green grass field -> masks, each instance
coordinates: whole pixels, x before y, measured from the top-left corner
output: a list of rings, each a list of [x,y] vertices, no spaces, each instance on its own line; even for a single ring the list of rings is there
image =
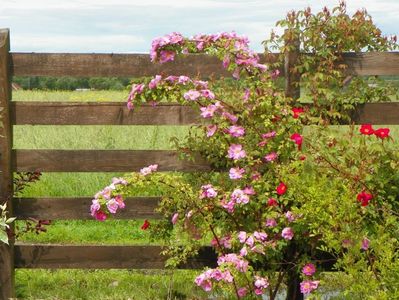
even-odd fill
[[[17,297],[23,299],[185,299],[204,298],[205,294],[193,285],[196,271],[173,271],[161,270],[157,271],[125,270],[31,270],[18,269],[16,273],[16,289]],[[14,126],[14,149],[134,149],[138,150],[153,149],[171,149],[170,138],[173,136],[182,137],[187,133],[188,127],[168,126]],[[21,235],[19,242],[34,243],[97,244],[127,245],[142,244],[158,244],[150,240],[148,232],[140,230],[143,220],[110,220],[103,223],[96,221],[54,221],[46,233],[38,235],[32,233]],[[105,173],[44,173],[40,181],[25,189],[23,196],[91,196],[108,184],[113,176],[123,174]],[[18,91],[13,93],[13,101],[124,101],[127,93],[123,91],[56,92],[43,91]],[[150,190],[136,192],[142,195],[159,195],[163,192],[155,188]]]
[[[18,269],[16,273],[16,290],[18,298],[25,299],[203,299],[207,296],[192,283],[197,271],[184,271],[98,270],[28,270]],[[14,149],[133,149],[139,150],[152,149],[172,149],[169,139],[174,136],[182,138],[188,133],[188,127],[180,126],[27,126],[14,126]],[[103,223],[91,221],[55,221],[44,234],[24,234],[19,238],[19,242],[34,243],[97,244],[156,244],[158,241],[150,241],[148,233],[139,229],[143,220],[110,220]],[[100,189],[107,185],[112,177],[121,174],[105,173],[44,173],[40,181],[27,188],[24,192],[24,197],[54,196],[92,196]],[[13,93],[13,101],[125,101],[126,91],[53,92],[47,91],[18,91]],[[155,187],[150,190],[136,192],[142,195],[159,195],[163,192]],[[398,137],[399,129],[397,125],[392,135]]]

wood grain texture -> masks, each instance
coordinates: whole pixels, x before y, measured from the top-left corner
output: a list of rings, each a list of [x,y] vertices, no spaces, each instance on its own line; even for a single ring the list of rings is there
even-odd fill
[[[370,103],[358,106],[353,115],[352,119],[355,124],[363,124],[386,125],[399,125],[399,102],[393,102],[389,103]]]
[[[222,64],[217,58],[199,54],[193,54],[182,57],[177,57],[175,61],[162,64],[158,64],[151,63],[149,54],[83,54],[61,53],[12,53],[12,61],[11,65],[15,76],[64,76],[87,77],[93,76],[100,77],[135,77],[152,76],[158,74],[197,76],[203,77],[216,76],[216,77],[225,76],[231,77],[230,73],[223,69]],[[275,60],[276,56],[270,55],[267,60]],[[263,55],[261,61],[266,61]]]
[[[348,65],[347,73],[355,75],[399,75],[399,52],[371,52],[367,53],[344,53],[344,63]]]
[[[12,201],[11,202],[13,189],[11,164],[12,130],[9,113],[11,96],[11,78],[9,66],[9,52],[10,46],[9,33],[9,29],[0,29],[0,120],[1,124],[0,129],[0,204],[7,203],[8,216],[11,217],[13,214]],[[14,255],[13,238],[9,240],[10,246],[0,242],[0,299],[8,299],[14,296]],[[13,233],[14,228],[13,223],[10,228]]]
[[[164,269],[166,257],[161,255],[162,247],[158,246],[121,246],[57,245],[27,245],[19,244],[15,246],[15,268],[24,268],[71,269],[151,269]],[[206,266],[214,267],[216,264],[216,255],[210,247],[204,247],[197,257],[188,260],[186,264],[179,266],[183,269],[195,269],[202,268]]]
[[[93,220],[93,218],[90,214],[89,209],[93,197],[55,198],[44,197],[42,198],[13,198],[14,214],[18,219],[27,219],[29,218],[51,220]],[[149,218],[156,219],[160,217],[155,211],[156,208],[161,198],[159,197],[131,197],[125,199],[126,207],[117,211],[119,212],[112,218],[117,219],[124,219]]]
[[[184,161],[179,159],[177,151],[159,150],[13,150],[13,167],[16,171],[25,172],[30,171],[53,172],[129,172],[138,171],[142,168],[152,164],[159,164],[158,171],[203,171],[210,170],[210,167],[206,164],[204,160],[198,157],[195,162]]]
[[[153,107],[148,105],[139,107],[132,111],[128,110],[125,102],[58,102],[21,102],[12,102],[11,112],[13,124],[23,125],[27,124],[32,125],[183,125],[196,124],[202,122],[199,114],[192,108],[188,106],[174,105],[160,105]]]
[[[299,57],[300,53],[299,50],[300,46],[300,42],[298,38],[292,34],[288,30],[288,29],[284,32],[287,37],[284,44],[292,49],[286,53],[284,57],[284,71],[287,76],[285,76],[285,95],[294,99],[299,99],[300,95],[300,82],[301,74],[295,71],[295,67],[298,62]]]
[[[141,107],[129,112],[126,108],[124,103],[104,102],[99,103],[95,102],[88,102],[84,103],[74,102],[12,102],[11,109],[11,114],[12,124],[21,125],[188,125],[199,124],[203,121],[199,114],[192,108],[188,106],[172,105],[161,105],[156,107],[146,106]],[[398,102],[390,103],[369,103],[364,105],[360,105],[353,117],[353,121],[358,124],[368,123],[377,124],[385,124],[390,125],[399,124],[399,115]]]
[[[204,55],[189,55],[185,57],[179,57],[174,62],[170,62],[162,65],[150,63],[149,54],[83,54],[61,53],[11,53],[12,58],[10,63],[14,75],[19,76],[74,76],[79,77],[102,76],[106,77],[119,76],[135,77],[150,76],[162,73],[172,75],[182,75],[208,77],[212,75],[217,77],[224,76],[230,76],[230,74],[223,69],[220,61],[213,57],[209,57]],[[399,52],[371,52],[367,53],[344,53],[342,62],[348,64],[348,73],[358,75],[399,75]],[[268,55],[269,56],[260,55],[262,62],[272,62],[276,61],[278,54]],[[280,70],[284,75],[284,70]]]

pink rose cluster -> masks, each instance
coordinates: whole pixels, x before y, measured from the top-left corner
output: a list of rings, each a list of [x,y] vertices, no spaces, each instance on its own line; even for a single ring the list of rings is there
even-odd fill
[[[269,283],[267,279],[259,276],[255,276],[254,289],[255,294],[257,295],[261,295],[264,293],[264,289],[266,289],[269,285]]]
[[[173,61],[175,56],[175,50],[168,50],[167,48],[171,46],[178,45],[184,45],[184,37],[180,33],[174,32],[164,36],[154,39],[152,42],[150,53],[150,57],[152,62],[159,61],[160,63],[164,63],[169,61]]]
[[[113,178],[112,183],[101,191],[96,194],[92,202],[90,209],[91,215],[97,220],[102,221],[106,221],[108,214],[115,214],[118,209],[123,209],[125,206],[122,196],[118,192],[118,186],[121,185],[125,186],[129,183],[122,178]]]
[[[306,279],[308,280],[305,280],[300,283],[300,287],[301,293],[305,294],[309,294],[310,293],[314,290],[318,288],[319,282],[319,281],[312,280]],[[302,268],[302,272],[305,276],[309,276],[310,277],[314,275],[316,271],[316,267],[312,263],[308,263]]]
[[[248,271],[248,269],[249,263],[241,256],[234,253],[231,253],[220,256],[217,261],[218,265],[220,266],[223,264],[227,264],[232,266],[237,270],[240,272],[244,273]]]
[[[217,195],[218,194],[214,187],[210,184],[206,184],[208,185],[204,185],[201,187],[200,198],[200,199],[209,198],[215,198]]]
[[[250,201],[249,196],[254,194],[254,190],[250,187],[246,187],[245,189],[240,189],[238,188],[233,191],[230,196],[230,200],[226,202],[226,198],[221,201],[221,206],[226,209],[229,213],[233,213],[235,209],[235,205],[238,204],[246,204]]]
[[[211,241],[211,246],[216,247],[222,246],[227,249],[231,249],[232,245],[232,240],[231,235],[226,235],[228,236],[221,237],[216,240],[216,238],[213,238]]]
[[[238,234],[238,239],[241,244],[244,244],[244,247],[241,249],[240,254],[241,256],[245,256],[248,254],[247,245],[251,251],[255,253],[264,254],[264,247],[267,246],[268,242],[267,240],[268,236],[265,232],[262,232],[256,231],[252,234],[248,234],[248,233],[244,231],[240,231]]]
[[[157,171],[158,167],[158,165],[156,164],[152,165],[147,166],[149,167],[145,167],[140,170],[140,174],[144,176],[146,176],[152,173]]]
[[[263,72],[267,69],[266,65],[259,63],[259,56],[249,48],[249,41],[247,37],[238,35],[234,32],[229,33],[225,32],[214,34],[199,34],[189,39],[185,38],[179,33],[175,32],[153,40],[150,52],[150,57],[153,62],[157,61],[163,63],[174,60],[176,53],[188,54],[189,52],[194,53],[206,53],[213,54],[215,49],[225,54],[222,64],[226,69],[233,65],[234,70],[233,75],[235,78],[239,78],[241,69],[245,69],[250,72],[254,71]]]
[[[171,91],[175,88],[179,86],[184,86],[187,91],[183,95],[183,99],[191,101],[195,101],[200,98],[213,100],[215,98],[215,94],[210,90],[208,88],[208,82],[200,80],[194,80],[188,77],[183,75],[179,76],[168,76],[164,78],[160,75],[156,75],[149,81],[148,85],[143,83],[139,84],[133,84],[127,100],[127,106],[129,110],[135,109],[133,103],[135,99],[146,91],[151,91],[162,87],[166,88]],[[153,103],[155,106],[157,102],[153,101]]]
[[[216,268],[217,269],[210,269],[208,270],[196,277],[195,282],[198,286],[202,288],[206,291],[208,292],[212,290],[212,281],[218,281],[216,282],[223,281],[229,283],[233,282],[233,277],[229,271],[228,270],[222,271],[220,269]]]

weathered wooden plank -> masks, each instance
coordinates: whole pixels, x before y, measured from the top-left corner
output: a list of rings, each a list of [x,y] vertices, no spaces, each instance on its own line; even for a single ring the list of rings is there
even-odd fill
[[[344,63],[348,65],[348,69],[347,70],[349,74],[358,75],[399,75],[399,52],[371,52],[367,53],[344,53]]]
[[[221,67],[221,63],[216,58],[203,55],[192,55],[177,58],[174,62],[167,63],[162,65],[150,63],[149,54],[83,54],[61,53],[11,53],[12,60],[11,65],[14,75],[21,76],[75,76],[79,77],[100,76],[122,76],[135,77],[150,76],[161,73],[173,75],[187,75],[191,76],[200,75],[203,77],[207,77],[211,75],[220,76],[231,76]],[[344,63],[349,64],[348,73],[359,75],[399,75],[399,52],[370,52],[368,53],[346,53],[343,55],[344,59]],[[261,62],[274,62],[278,54],[266,56],[261,55]]]
[[[171,105],[160,105],[156,107],[147,106],[143,106],[133,111],[128,111],[124,103],[104,102],[36,102],[12,102],[11,109],[11,114],[12,124],[21,125],[184,125],[199,124],[204,121],[195,110],[189,106]],[[390,125],[399,124],[399,115],[398,102],[390,103],[370,103],[359,106],[354,115],[354,121],[358,124],[368,123],[377,124],[385,124]]]
[[[294,69],[298,61],[300,53],[299,51],[300,43],[299,39],[295,36],[293,31],[286,30],[285,33],[286,37],[285,44],[288,47],[290,47],[290,51],[286,52],[284,58],[284,71],[287,76],[285,76],[285,95],[295,100],[300,98],[300,80],[301,74]]]
[[[44,197],[42,198],[13,198],[14,214],[18,219],[27,219],[29,218],[51,220],[91,220],[94,218],[90,215],[89,208],[93,197],[57,198]],[[124,209],[120,209],[116,215],[112,218],[117,219],[152,218],[152,219],[161,217],[154,211],[160,201],[161,197],[130,197],[125,199],[126,206]]]
[[[23,125],[27,124],[34,125],[186,125],[200,123],[200,115],[192,108],[188,106],[162,104],[154,107],[148,105],[139,107],[132,111],[128,110],[125,102],[58,102],[21,102],[12,102],[11,112],[13,124]]]
[[[60,53],[12,53],[12,64],[13,74],[17,76],[65,76],[88,77],[92,76],[101,77],[135,77],[152,76],[157,74],[180,75],[207,77],[213,75],[218,77],[223,76],[231,76],[230,73],[223,69],[222,64],[217,58],[204,55],[190,55],[183,57],[177,57],[174,62],[162,64],[158,64],[151,63],[150,58],[148,54],[85,54]],[[271,55],[267,58],[274,61],[277,56]]]
[[[159,164],[159,171],[203,171],[210,170],[210,167],[206,164],[204,160],[198,157],[195,162],[184,161],[179,159],[177,151],[157,150],[13,150],[14,154],[13,167],[16,171],[25,172],[30,171],[53,172],[124,172],[137,171],[142,168],[151,164]]]
[[[359,105],[355,111],[353,115],[352,120],[357,124],[365,124],[370,123],[368,124],[383,125],[399,125],[399,102],[393,102],[389,103],[368,103],[363,105]]]
[[[12,196],[13,190],[11,162],[12,134],[12,128],[10,124],[10,118],[11,82],[11,78],[9,64],[9,57],[10,41],[8,29],[0,29],[0,124],[0,168],[1,172],[0,177],[0,204],[7,203],[8,216],[12,216],[13,212],[12,203]],[[8,299],[14,297],[14,256],[13,245],[14,241],[12,237],[9,242],[9,246],[1,242],[0,243],[0,299]],[[9,227],[13,233],[14,226]]]
[[[162,269],[164,268],[166,258],[161,255],[162,247],[158,246],[117,246],[77,245],[29,245],[19,244],[15,246],[15,268],[22,268],[72,269],[76,268],[81,269]],[[197,257],[188,260],[188,262],[179,267],[183,269],[196,269],[208,266],[214,267],[216,264],[216,256],[211,247],[204,247]]]

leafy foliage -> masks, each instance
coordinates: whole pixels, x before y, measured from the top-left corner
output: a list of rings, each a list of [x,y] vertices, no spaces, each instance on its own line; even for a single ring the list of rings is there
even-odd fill
[[[384,101],[392,90],[384,88],[372,90],[364,79],[355,79],[345,88],[347,66],[340,62],[345,51],[383,51],[395,49],[395,41],[384,39],[365,11],[358,11],[351,17],[346,14],[345,3],[338,7],[313,14],[308,10],[288,13],[287,19],[277,23],[287,30],[282,36],[273,35],[266,45],[273,43],[283,55],[294,49],[284,46],[283,41],[299,40],[301,50],[313,55],[301,55],[294,71],[302,74],[302,81],[313,102],[312,106],[304,105],[285,95],[277,81],[279,62],[267,66],[259,63],[259,57],[249,49],[247,39],[234,33],[222,33],[214,35],[199,35],[189,39],[176,32],[153,41],[151,56],[153,61],[163,63],[173,60],[177,54],[204,53],[218,57],[239,82],[237,89],[227,97],[221,86],[185,76],[156,76],[149,80],[134,84],[128,98],[128,108],[133,109],[149,101],[154,105],[166,98],[197,108],[205,121],[193,129],[185,141],[175,141],[183,158],[194,160],[199,153],[213,167],[211,172],[195,174],[190,178],[157,173],[158,165],[152,165],[122,178],[114,178],[111,184],[95,195],[91,208],[92,217],[103,221],[124,207],[123,199],[134,188],[160,184],[168,190],[158,209],[166,218],[156,226],[143,225],[143,229],[149,228],[168,243],[169,266],[177,266],[189,256],[196,254],[200,246],[210,242],[218,254],[218,267],[204,271],[195,280],[197,285],[218,295],[252,299],[266,293],[274,300],[285,282],[289,286],[293,273],[302,277],[300,292],[318,297],[316,290],[327,290],[329,281],[345,286],[339,295],[348,298],[358,295],[374,298],[388,299],[398,297],[398,208],[399,178],[397,172],[399,157],[388,128],[375,128],[370,124],[338,131],[329,125],[350,120],[350,113],[356,104],[367,102],[372,96]],[[339,273],[324,275],[317,270],[332,259]]]

